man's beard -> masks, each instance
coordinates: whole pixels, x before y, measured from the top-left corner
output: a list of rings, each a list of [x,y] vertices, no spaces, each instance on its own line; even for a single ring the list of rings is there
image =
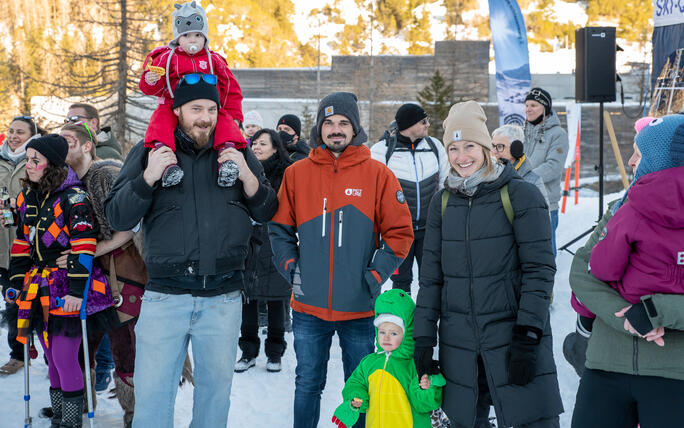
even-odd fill
[[[216,122],[198,120],[191,123],[185,121],[181,112],[178,118],[181,129],[186,135],[192,139],[194,148],[199,149],[205,148],[209,142],[216,126]],[[204,128],[197,128],[199,127],[206,127]]]
[[[337,142],[325,143],[327,148],[332,152],[336,153],[340,153],[344,151],[351,143],[351,139],[347,142],[347,136],[343,134],[331,134],[327,136],[328,141],[329,140],[334,137],[343,137],[346,139],[342,142]]]

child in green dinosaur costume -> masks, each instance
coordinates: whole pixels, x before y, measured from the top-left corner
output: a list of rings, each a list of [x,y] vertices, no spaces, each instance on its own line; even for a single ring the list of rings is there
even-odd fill
[[[442,400],[442,388],[445,384],[445,378],[440,374],[429,376],[425,375],[419,381],[413,357],[414,350],[413,327],[415,304],[409,295],[397,288],[381,294],[376,300],[375,309],[376,344],[379,351],[364,357],[347,381],[342,392],[344,402],[335,410],[332,420],[340,427],[350,427],[356,423],[360,412],[366,412],[366,428],[431,428],[429,412],[440,407]]]

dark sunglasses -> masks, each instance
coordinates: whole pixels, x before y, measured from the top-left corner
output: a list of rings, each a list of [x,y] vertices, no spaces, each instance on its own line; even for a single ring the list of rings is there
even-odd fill
[[[185,82],[190,85],[196,84],[201,80],[211,85],[217,85],[217,76],[212,74],[194,73],[183,75],[180,82]]]
[[[90,118],[86,116],[76,115],[72,115],[74,116],[70,116],[64,119],[64,123],[73,123],[88,119],[90,119]]]
[[[420,123],[423,125],[428,125],[430,123],[430,119],[431,118],[427,117],[423,119],[422,119]]]

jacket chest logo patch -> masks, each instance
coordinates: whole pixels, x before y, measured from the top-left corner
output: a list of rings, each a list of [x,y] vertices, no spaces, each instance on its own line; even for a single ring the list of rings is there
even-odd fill
[[[400,204],[404,204],[406,201],[405,197],[402,191],[400,190],[401,191],[397,191],[396,196],[397,199]]]
[[[207,61],[201,60],[199,62],[199,67],[202,69],[207,69],[208,65]]]
[[[349,188],[345,189],[345,195],[348,196],[361,197],[362,195],[362,189],[358,189]]]
[[[677,255],[677,264],[680,265],[684,265],[684,252],[678,252]]]

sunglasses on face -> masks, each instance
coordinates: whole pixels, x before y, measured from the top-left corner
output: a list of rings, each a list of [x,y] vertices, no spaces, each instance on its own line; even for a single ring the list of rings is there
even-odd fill
[[[428,125],[430,123],[430,119],[431,118],[427,117],[423,119],[422,119],[420,123],[423,125]]]
[[[211,74],[195,73],[185,74],[181,79],[181,82],[185,82],[190,85],[196,84],[201,80],[211,85],[217,85],[217,79],[216,75]]]
[[[64,123],[71,123],[78,122],[83,120],[90,119],[90,118],[86,116],[76,115],[72,115],[74,116],[70,116],[64,119]]]

